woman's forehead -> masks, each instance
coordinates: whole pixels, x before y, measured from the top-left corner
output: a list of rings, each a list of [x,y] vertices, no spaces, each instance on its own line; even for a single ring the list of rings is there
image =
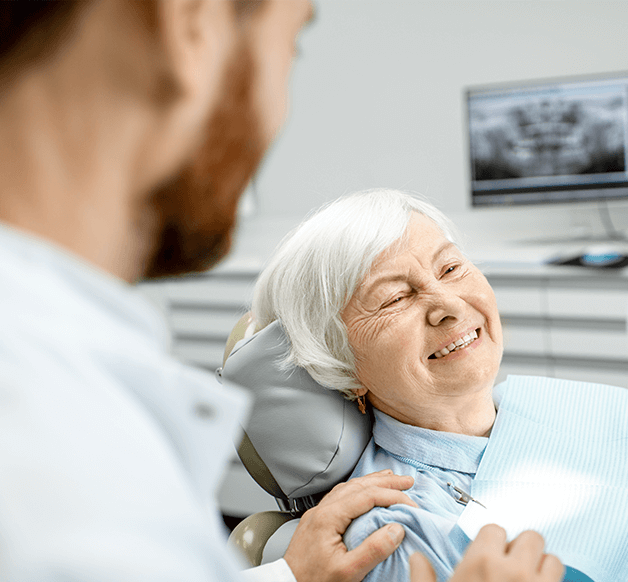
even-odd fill
[[[411,219],[404,235],[380,254],[371,265],[359,287],[361,292],[369,291],[383,284],[402,280],[407,277],[410,268],[409,261],[413,262],[417,261],[427,267],[431,266],[446,251],[456,245],[448,240],[438,226],[430,218],[417,214]]]
[[[438,254],[444,247],[454,245],[446,237],[437,224],[430,218],[421,214],[413,213],[404,234],[396,241],[381,253],[373,262],[366,278],[372,273],[392,268],[399,258],[411,253],[417,257],[429,260]]]

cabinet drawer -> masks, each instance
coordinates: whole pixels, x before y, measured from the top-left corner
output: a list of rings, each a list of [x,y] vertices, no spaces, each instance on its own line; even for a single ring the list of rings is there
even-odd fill
[[[173,347],[173,352],[175,356],[188,363],[205,368],[212,371],[221,366],[225,348],[225,342],[221,341],[219,342],[193,341],[183,340],[175,343]]]
[[[568,329],[552,328],[550,332],[550,342],[552,356],[557,357],[565,356],[570,357],[578,356],[584,358],[595,358],[628,361],[628,336],[625,331],[621,331],[610,329]]]
[[[170,284],[169,293],[170,302],[175,308],[179,305],[210,305],[233,306],[239,307],[247,304],[251,301],[254,283],[254,278],[250,277],[215,277]]]
[[[571,289],[549,288],[547,294],[548,313],[550,317],[564,317],[617,320],[625,321],[628,315],[628,291],[616,290]]]
[[[548,346],[547,332],[541,327],[513,324],[503,321],[504,353],[509,354],[543,355],[546,354]]]
[[[538,288],[524,287],[520,288],[514,287],[505,287],[495,286],[494,290],[496,297],[498,309],[501,315],[525,315],[539,317],[543,315],[542,291]]]
[[[232,329],[244,312],[244,310],[238,311],[226,311],[206,309],[191,309],[177,309],[170,314],[169,321],[175,340],[191,336],[195,336],[200,339],[204,337],[217,339],[222,337],[226,341]]]

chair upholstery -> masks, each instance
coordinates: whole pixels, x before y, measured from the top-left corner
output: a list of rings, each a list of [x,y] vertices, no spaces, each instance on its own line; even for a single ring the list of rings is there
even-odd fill
[[[328,491],[336,484],[346,479],[357,463],[371,436],[371,416],[361,414],[355,404],[347,400],[338,392],[321,386],[302,368],[283,369],[280,364],[288,349],[289,342],[281,325],[276,321],[264,329],[237,343],[226,361],[222,371],[222,379],[225,384],[234,383],[251,391],[254,399],[253,409],[246,428],[248,443],[255,452],[253,463],[245,457],[242,461],[255,479],[260,462],[268,469],[279,489],[259,484],[274,496],[288,500],[293,504],[297,500],[319,495]]]
[[[243,337],[245,328],[251,333],[254,325],[245,315],[235,327],[230,339],[233,347],[226,352],[221,375],[223,384],[235,384],[250,391],[255,402],[238,453],[246,469],[261,487],[276,498],[280,507],[290,512],[265,512],[248,517],[231,533],[230,542],[244,552],[253,566],[261,562],[264,546],[274,528],[315,505],[333,486],[347,478],[357,463],[371,436],[371,415],[362,415],[355,404],[346,400],[339,392],[320,386],[303,368],[284,369],[280,364],[288,350],[289,340],[278,321],[248,337]]]

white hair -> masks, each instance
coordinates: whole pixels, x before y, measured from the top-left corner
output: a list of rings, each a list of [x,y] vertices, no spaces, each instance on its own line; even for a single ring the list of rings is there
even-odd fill
[[[433,220],[448,240],[458,245],[454,227],[447,217],[427,201],[409,193],[385,189],[377,189],[357,193],[340,198],[321,208],[285,237],[256,282],[252,307],[257,329],[261,329],[278,319],[290,341],[290,351],[282,365],[303,367],[320,384],[340,391],[351,399],[355,397],[353,390],[361,386],[356,377],[354,356],[349,343],[347,330],[341,316],[350,299],[378,256],[389,247],[404,237],[412,213],[417,212]]]

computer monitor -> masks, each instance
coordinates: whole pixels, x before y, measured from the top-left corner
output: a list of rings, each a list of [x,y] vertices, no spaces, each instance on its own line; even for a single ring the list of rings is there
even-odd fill
[[[469,88],[466,93],[470,147],[472,207],[480,207],[618,199],[628,199],[628,73],[594,77],[559,79]]]

